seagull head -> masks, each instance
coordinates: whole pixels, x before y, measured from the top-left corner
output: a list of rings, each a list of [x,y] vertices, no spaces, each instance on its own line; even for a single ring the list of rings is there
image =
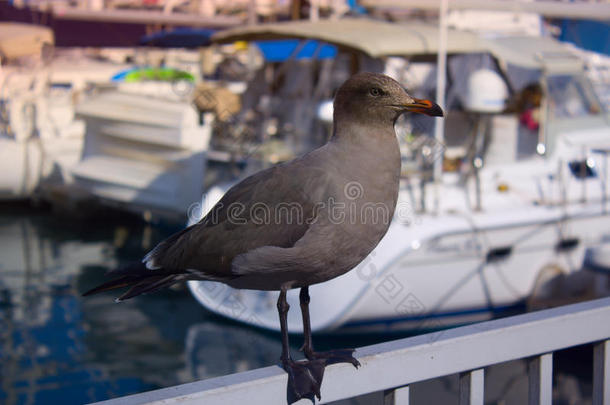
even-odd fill
[[[353,76],[340,87],[335,97],[334,104],[334,116],[335,122],[341,117],[346,117],[353,121],[365,121],[369,123],[377,122],[381,124],[394,124],[397,118],[404,112],[412,112],[425,114],[431,116],[443,116],[443,111],[437,104],[429,100],[415,98],[408,94],[402,86],[395,80],[386,75],[364,72]]]

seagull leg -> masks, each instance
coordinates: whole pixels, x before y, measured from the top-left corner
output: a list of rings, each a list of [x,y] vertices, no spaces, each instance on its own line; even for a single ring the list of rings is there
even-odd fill
[[[289,340],[287,324],[287,317],[289,306],[286,300],[286,293],[287,289],[282,288],[277,302],[277,306],[280,320],[282,339],[282,347],[281,362],[284,369],[289,374],[288,385],[288,402],[292,403],[302,398],[307,398],[314,401],[314,395],[321,400],[320,389],[324,372],[325,363],[321,360],[305,361],[295,361],[291,358],[289,348]]]
[[[307,359],[311,361],[318,360],[323,360],[325,366],[330,364],[341,363],[352,363],[357,369],[360,365],[359,361],[353,357],[354,349],[341,349],[322,352],[315,352],[313,347],[309,311],[310,295],[309,297],[308,287],[302,287],[299,294],[303,323],[304,343],[302,349]]]

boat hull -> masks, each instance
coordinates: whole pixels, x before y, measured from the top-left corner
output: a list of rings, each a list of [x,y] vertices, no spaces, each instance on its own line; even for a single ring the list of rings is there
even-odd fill
[[[503,223],[494,215],[476,215],[468,220],[463,217],[422,217],[418,224],[405,225],[395,220],[383,241],[359,266],[343,276],[310,288],[312,329],[316,331],[364,331],[389,332],[411,330],[430,330],[483,320],[545,305],[546,300],[558,300],[557,279],[569,278],[569,288],[562,288],[567,300],[590,294],[596,280],[583,267],[585,252],[605,246],[604,241],[610,228],[610,217],[599,210],[599,204],[581,206],[566,217],[562,208],[540,207],[512,213],[511,220]],[[263,328],[279,330],[276,306],[277,292],[235,290],[220,283],[191,281],[188,286],[200,303],[213,312]],[[294,332],[302,331],[297,289],[288,293],[289,303],[293,309],[289,314],[289,329]]]

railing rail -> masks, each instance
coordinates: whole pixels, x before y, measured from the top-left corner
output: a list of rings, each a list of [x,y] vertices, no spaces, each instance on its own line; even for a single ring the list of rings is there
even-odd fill
[[[594,354],[593,405],[610,405],[610,298],[595,300],[417,336],[360,348],[354,353],[363,366],[357,370],[347,363],[327,367],[322,388],[322,404],[374,392],[384,391],[385,405],[409,405],[409,384],[438,377],[459,373],[460,404],[483,404],[484,367],[495,364],[520,359],[528,359],[529,387],[529,404],[551,404],[553,351],[594,342]],[[275,366],[209,379],[97,403],[107,405],[165,404],[197,405],[258,404],[286,404],[287,375],[280,367]]]

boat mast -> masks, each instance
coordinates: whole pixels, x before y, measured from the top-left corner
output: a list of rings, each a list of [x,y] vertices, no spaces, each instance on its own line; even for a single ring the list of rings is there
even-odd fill
[[[439,11],[439,39],[437,59],[436,85],[436,103],[445,111],[446,64],[447,56],[447,24],[448,0],[440,0]],[[444,153],[441,153],[434,161],[433,173],[434,183],[434,212],[439,213],[439,192],[442,173],[443,161]],[[436,117],[435,122],[434,134],[436,145],[444,145],[444,117]]]

